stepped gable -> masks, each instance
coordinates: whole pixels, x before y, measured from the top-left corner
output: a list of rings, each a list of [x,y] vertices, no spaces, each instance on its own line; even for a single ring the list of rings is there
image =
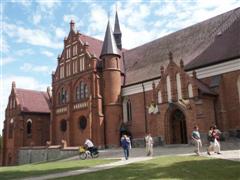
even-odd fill
[[[124,57],[126,77],[126,81],[125,85],[133,84],[141,81],[148,80],[154,78],[160,77],[160,65],[166,66],[168,62],[168,53],[169,51],[173,52],[174,60],[178,65],[181,58],[182,60],[183,58],[184,64],[188,64],[198,56],[204,52],[214,41],[220,32],[223,33],[230,27],[233,25],[236,20],[240,18],[240,8],[238,8],[233,10],[217,16],[202,22],[181,30],[143,45],[130,50],[124,53]],[[240,31],[237,32],[233,31],[239,35]]]
[[[38,91],[22,89],[16,88],[16,93],[17,99],[20,105],[21,109],[22,112],[26,112],[43,113],[50,113],[50,107],[49,109],[50,104],[50,100],[48,95],[47,92]]]

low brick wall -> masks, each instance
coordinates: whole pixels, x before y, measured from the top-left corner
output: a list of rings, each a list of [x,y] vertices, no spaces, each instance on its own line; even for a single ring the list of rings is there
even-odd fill
[[[51,161],[66,158],[74,156],[78,154],[78,147],[73,147],[61,148],[61,146],[53,146],[47,147],[43,146],[39,146],[37,147],[23,147],[19,149],[18,156],[18,163],[19,165],[24,164],[33,163]]]
[[[132,146],[135,147],[145,147],[145,139],[143,138],[135,138],[133,139],[132,140]],[[162,137],[153,137],[154,145],[155,146],[162,146],[163,145],[163,141]]]

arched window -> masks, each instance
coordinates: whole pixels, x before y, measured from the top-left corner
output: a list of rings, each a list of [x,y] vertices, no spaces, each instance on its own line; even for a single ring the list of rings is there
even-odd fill
[[[62,87],[60,94],[59,93],[60,104],[64,104],[68,102],[68,94],[67,90],[66,90],[63,88]]]
[[[12,117],[10,120],[8,132],[8,138],[12,138],[13,136],[13,130],[14,124],[14,120]]]
[[[65,99],[64,97],[64,103],[67,103],[68,101],[68,94],[67,90],[65,90],[64,95]]]
[[[81,100],[85,99],[89,97],[89,92],[87,84],[85,84],[85,83],[81,81],[79,85],[79,86],[76,87],[76,100],[79,101],[77,100]]]
[[[64,118],[63,120],[61,120],[60,125],[60,129],[63,133],[64,132],[67,130],[67,122]]]
[[[32,134],[32,121],[33,120],[29,119],[27,121],[27,133],[28,135]]]
[[[177,88],[178,100],[181,99],[182,99],[182,95],[181,82],[180,75],[178,72],[176,75]]]
[[[158,92],[158,102],[159,104],[162,103],[162,94],[160,90]]]
[[[64,102],[65,97],[64,92],[64,88],[62,88],[61,91],[61,104],[65,103]]]
[[[84,86],[84,94],[85,98],[88,98],[88,88],[86,83]]]
[[[83,99],[84,97],[84,83],[82,82],[80,82],[80,99]]]
[[[237,81],[238,94],[239,98],[239,104],[240,102],[240,74]]]
[[[172,98],[171,89],[171,85],[170,76],[168,75],[166,79],[167,83],[167,90],[168,102],[172,102]]]
[[[132,120],[132,111],[131,102],[132,101],[128,100],[127,105],[127,120],[130,121]]]
[[[80,100],[80,89],[78,85],[76,88],[76,100]]]
[[[190,82],[188,85],[188,92],[189,98],[192,98],[193,96],[193,91],[192,84]]]
[[[80,130],[84,130],[86,128],[87,124],[87,120],[85,116],[81,116],[79,119],[79,126]]]
[[[84,56],[80,57],[79,61],[80,59],[80,64],[79,62],[80,66],[80,72],[85,70],[85,59]]]

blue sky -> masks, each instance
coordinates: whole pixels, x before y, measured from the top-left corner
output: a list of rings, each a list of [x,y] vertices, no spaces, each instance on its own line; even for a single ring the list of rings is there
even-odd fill
[[[129,49],[135,47],[183,28],[202,21],[240,6],[240,0],[198,0],[193,1],[187,0],[163,1],[159,0],[141,1],[135,1],[131,0],[127,1],[92,1],[88,0],[84,1],[76,0],[63,1],[57,0],[2,0],[0,6],[1,22],[0,50],[1,54],[0,91],[0,129],[2,129],[5,117],[4,113],[11,87],[11,82],[15,80],[17,88],[22,88],[40,90],[46,90],[47,86],[51,86],[51,74],[56,68],[57,57],[62,51],[64,37],[68,35],[69,29],[69,23],[71,19],[75,20],[77,29],[82,33],[98,38],[102,40],[103,38],[109,14],[111,23],[113,28],[115,11],[117,6],[122,33],[123,47]]]

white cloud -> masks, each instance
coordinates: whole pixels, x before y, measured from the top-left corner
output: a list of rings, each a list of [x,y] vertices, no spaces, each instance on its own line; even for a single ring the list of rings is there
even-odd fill
[[[47,50],[41,52],[41,53],[46,56],[49,57],[54,57],[55,55],[55,54],[49,51],[45,51]]]
[[[51,72],[50,68],[47,66],[41,66],[35,65],[28,63],[24,63],[20,68],[20,70],[27,72],[40,72],[50,74]]]
[[[107,13],[103,7],[99,5],[95,4],[91,4],[91,8],[89,19],[90,24],[89,24],[88,28],[88,32],[90,32],[90,34],[103,34],[105,31],[107,23]]]
[[[68,34],[61,28],[56,28],[55,30],[55,34],[57,39],[61,39],[61,40]]]
[[[172,13],[174,13],[178,10],[176,10],[176,6],[175,6],[173,1],[170,1],[166,4],[164,4],[161,6],[162,8],[157,9],[155,12],[156,15],[160,16],[164,16],[168,15]]]
[[[40,11],[44,13],[44,14],[50,16],[48,15],[53,15],[54,10],[61,4],[61,1],[59,0],[38,0],[35,2],[37,2],[39,6],[38,5],[39,11]]]
[[[16,50],[15,53],[16,56],[23,56],[35,54],[34,53],[32,49],[19,49],[21,50]]]
[[[0,106],[0,129],[4,128],[3,127],[3,122],[5,118],[5,110],[8,102],[8,98],[10,94],[12,84],[12,80],[16,82],[16,86],[17,88],[21,88],[35,90],[39,90],[46,91],[48,84],[45,84],[41,83],[32,77],[22,76],[16,76],[12,75],[14,76],[8,76],[1,81],[2,86],[0,86],[0,93],[1,97]],[[1,130],[0,134],[2,132]]]
[[[41,14],[34,14],[33,17],[33,23],[36,25],[40,22],[42,18]]]
[[[16,41],[20,43],[26,43],[37,46],[41,46],[50,48],[54,48],[57,49],[62,47],[62,43],[54,41],[55,40],[51,39],[51,35],[48,33],[38,29],[29,29],[19,26],[17,26],[13,24],[6,24],[5,22],[4,27],[4,32],[11,38],[16,38]]]
[[[38,0],[37,2],[40,6],[41,8],[46,9],[51,9],[55,7],[56,6],[60,5],[61,4],[60,0]]]
[[[0,44],[0,52],[4,53],[8,53],[9,52],[9,48],[10,48],[5,38],[1,35],[0,36],[1,36],[0,41],[1,41]]]
[[[34,52],[30,49],[19,49],[21,50],[17,50],[13,53],[11,53],[11,54],[7,56],[3,56],[2,60],[2,64],[1,65],[3,66],[7,64],[9,64],[16,61],[19,57],[26,56],[34,54]]]
[[[2,60],[2,64],[1,65],[3,66],[10,63],[15,61],[15,58],[11,57],[13,56],[9,56],[7,57],[3,57]]]
[[[18,3],[26,7],[29,7],[31,4],[31,0],[11,0],[12,3]]]

